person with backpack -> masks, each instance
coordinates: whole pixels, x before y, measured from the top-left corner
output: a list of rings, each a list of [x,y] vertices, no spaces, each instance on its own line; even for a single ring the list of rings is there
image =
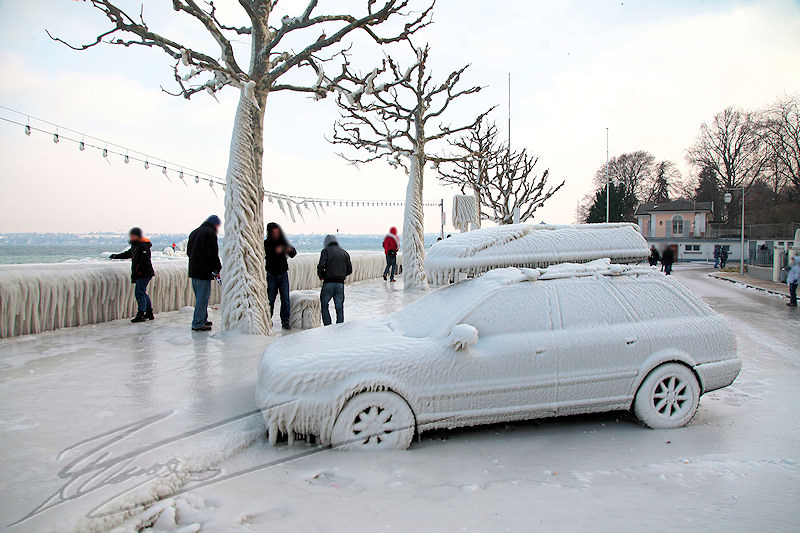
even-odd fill
[[[323,282],[320,294],[321,310],[323,322],[325,326],[331,325],[331,318],[329,310],[329,302],[333,298],[335,308],[337,324],[344,322],[344,301],[345,297],[344,288],[345,279],[352,273],[352,266],[350,256],[344,249],[340,247],[335,235],[327,235],[324,240],[324,247],[320,254],[320,258],[317,268],[318,276]]]
[[[208,314],[207,310],[211,289],[211,281],[219,278],[221,267],[219,255],[217,234],[222,222],[217,215],[211,215],[197,228],[189,235],[186,252],[189,259],[188,268],[196,301],[192,323],[191,327],[192,331],[211,331],[212,322],[208,321]]]
[[[281,305],[280,316],[283,329],[290,330],[290,287],[288,271],[289,267],[287,258],[294,258],[297,254],[296,249],[290,245],[279,224],[272,222],[267,225],[267,235],[264,242],[265,254],[265,266],[267,274],[267,288],[270,316],[272,317],[276,298],[279,292]]]
[[[138,227],[133,227],[129,232],[129,248],[125,251],[118,254],[113,254],[108,257],[112,260],[125,259],[131,259],[131,281],[135,287],[134,292],[138,308],[136,316],[130,321],[136,323],[154,319],[152,303],[146,291],[149,283],[154,276],[154,271],[151,261],[151,241],[143,236],[142,230]]]
[[[389,231],[386,235],[383,241],[383,247],[386,258],[386,265],[383,276],[385,282],[388,274],[390,282],[395,282],[395,274],[397,266],[397,255],[399,248],[399,240],[396,227],[391,227]]]

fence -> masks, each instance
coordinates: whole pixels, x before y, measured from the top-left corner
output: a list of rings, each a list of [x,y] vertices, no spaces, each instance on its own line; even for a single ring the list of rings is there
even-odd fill
[[[780,239],[792,239],[797,229],[800,229],[800,222],[792,222],[788,223],[762,224],[745,224],[745,238],[756,239],[765,239],[769,238]],[[709,223],[707,234],[704,236],[711,239],[741,237],[741,226],[733,227],[724,227],[723,223]]]

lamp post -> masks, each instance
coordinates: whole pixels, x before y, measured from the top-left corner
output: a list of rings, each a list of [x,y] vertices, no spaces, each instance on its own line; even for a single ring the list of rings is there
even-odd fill
[[[609,214],[610,208],[610,196],[609,173],[609,130],[610,129],[606,128],[607,153],[606,170],[606,223],[610,223],[610,218]]]
[[[745,249],[744,245],[745,239],[745,187],[735,187],[730,190],[741,189],[742,193],[742,202],[741,225],[741,245],[740,268],[740,276],[743,277],[744,267],[744,259]],[[723,197],[726,204],[732,203],[733,195],[729,190]]]

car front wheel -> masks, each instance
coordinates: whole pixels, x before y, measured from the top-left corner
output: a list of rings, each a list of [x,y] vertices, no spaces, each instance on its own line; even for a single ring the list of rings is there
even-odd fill
[[[378,392],[366,392],[356,395],[347,402],[334,423],[331,441],[333,448],[350,450],[359,449],[371,450],[406,449],[411,443],[415,430],[415,418],[411,409],[403,398],[392,392],[380,391]]]
[[[651,428],[676,428],[686,425],[694,416],[698,408],[700,395],[700,385],[694,373],[684,365],[676,363],[666,363],[653,369],[639,387],[634,400],[634,413],[643,424]]]

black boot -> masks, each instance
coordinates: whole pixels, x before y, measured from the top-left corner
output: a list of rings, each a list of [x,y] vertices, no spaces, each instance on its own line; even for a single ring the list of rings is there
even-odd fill
[[[148,320],[154,320],[154,314],[152,309],[150,309],[146,311],[144,315],[144,318]]]
[[[145,312],[139,311],[138,311],[136,315],[131,321],[131,322],[136,323],[143,322],[147,320],[145,316]]]

